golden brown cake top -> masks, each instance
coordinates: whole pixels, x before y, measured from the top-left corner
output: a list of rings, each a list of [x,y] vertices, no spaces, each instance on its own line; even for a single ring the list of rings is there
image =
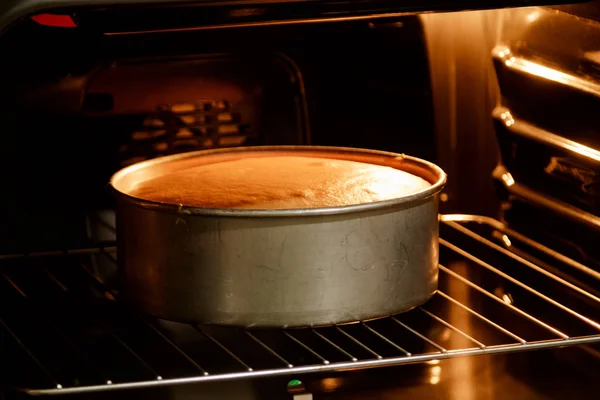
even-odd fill
[[[263,209],[288,209],[329,207],[354,205],[392,199],[415,193],[431,186],[427,181],[415,175],[389,167],[359,162],[334,159],[296,156],[274,156],[261,158],[248,158],[202,165],[168,174],[139,183],[132,190],[131,195],[142,199],[172,204],[210,208]]]

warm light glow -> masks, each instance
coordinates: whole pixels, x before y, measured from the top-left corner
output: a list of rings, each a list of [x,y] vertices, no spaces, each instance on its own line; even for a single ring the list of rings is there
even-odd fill
[[[502,240],[507,247],[510,247],[512,243],[511,242],[508,236],[506,235],[502,235]]]
[[[569,141],[568,145],[569,149],[570,149],[575,152],[588,157],[596,160],[600,160],[600,153],[596,150],[584,145],[574,142]]]
[[[503,294],[502,297],[503,301],[508,304],[512,304],[512,299],[509,294]]]
[[[523,122],[519,123],[524,127],[520,130],[528,133],[528,135],[535,137],[544,137],[545,141],[549,143],[555,143],[562,147],[570,150],[581,155],[594,160],[595,161],[600,161],[600,151],[595,149],[549,132]],[[495,111],[495,112],[500,112],[500,118],[507,127],[514,125],[515,121],[510,111],[500,108],[500,111]],[[506,182],[511,181],[514,183],[510,174],[506,174],[502,176]]]
[[[451,335],[451,330],[447,328],[446,328],[441,335],[442,342],[443,341],[447,341],[449,340]]]
[[[511,294],[509,293],[505,293],[502,295],[502,299],[506,304],[510,304],[514,303],[514,299],[513,299]]]
[[[321,385],[324,391],[332,391],[338,388],[341,384],[342,383],[341,379],[335,378],[326,378],[321,381]]]
[[[540,16],[540,12],[537,10],[529,14],[526,18],[529,23],[531,23],[537,20]]]
[[[503,58],[506,56],[508,56],[510,53],[510,49],[508,48],[503,48],[503,49],[498,51],[498,55]]]
[[[554,81],[562,83],[567,83],[570,79],[569,75],[553,69],[525,60],[521,60],[521,62],[528,72],[535,75]],[[514,57],[510,59],[512,59],[514,63]]]
[[[506,111],[501,114],[501,118],[504,122],[507,127],[511,126],[513,125],[515,121],[510,112]]]
[[[566,84],[577,79],[570,75],[560,71],[541,65],[523,58],[518,59],[514,56],[506,58],[508,54],[507,49],[503,48],[497,52],[498,56],[505,58],[505,65],[539,77],[560,83]]]
[[[441,370],[442,370],[441,366],[435,366],[430,369],[430,372],[429,383],[434,385],[439,383],[441,379]]]
[[[439,364],[440,360],[438,359],[433,359],[435,360],[430,360],[425,363],[432,365],[436,365]]]
[[[506,185],[507,186],[509,187],[515,184],[515,181],[511,174],[507,172],[502,175],[502,179]]]

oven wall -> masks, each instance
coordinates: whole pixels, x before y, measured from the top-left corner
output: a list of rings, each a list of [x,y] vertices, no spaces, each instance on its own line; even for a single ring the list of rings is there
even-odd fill
[[[501,40],[492,53],[502,95],[500,104],[494,111],[496,134],[501,151],[501,160],[494,174],[500,198],[503,202],[501,219],[511,227],[595,270],[600,270],[600,255],[594,239],[600,232],[600,142],[598,138],[598,106],[600,98],[600,60],[598,51],[600,43],[600,1],[594,1],[578,5],[555,7],[506,10]]]
[[[449,176],[446,192],[448,197],[445,209],[449,211],[497,216],[499,205],[491,177],[498,160],[498,150],[491,113],[499,100],[499,91],[490,53],[498,41],[503,14],[502,10],[483,11],[439,14],[425,14],[421,16],[426,33],[435,115],[436,144],[439,163]]]

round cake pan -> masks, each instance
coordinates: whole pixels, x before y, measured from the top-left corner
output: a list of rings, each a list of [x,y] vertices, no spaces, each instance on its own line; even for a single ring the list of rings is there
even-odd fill
[[[121,276],[120,296],[143,313],[175,321],[250,327],[294,327],[332,325],[387,316],[406,311],[427,301],[437,289],[438,269],[438,196],[446,183],[446,174],[435,164],[416,158],[388,152],[348,148],[301,146],[270,146],[202,151],[157,158],[124,168],[112,177],[111,184],[117,199],[117,220],[118,260]],[[340,207],[265,210],[237,209],[210,209],[147,201],[129,195],[137,183],[168,173],[199,165],[251,157],[266,157],[288,155],[349,160],[393,167],[416,175],[428,181],[431,186],[416,193],[384,201]]]

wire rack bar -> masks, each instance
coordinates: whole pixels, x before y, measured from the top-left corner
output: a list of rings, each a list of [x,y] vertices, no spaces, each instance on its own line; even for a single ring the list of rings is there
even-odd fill
[[[330,364],[329,360],[323,357],[311,348],[295,337],[289,333],[285,331],[283,331],[284,334],[293,341],[302,347],[316,357],[321,360],[324,365],[326,365]]]
[[[15,282],[21,282],[21,278],[12,280],[9,271],[2,270],[2,261],[24,255],[0,256],[0,279],[4,279],[16,291],[9,296],[21,296],[27,310],[31,307],[34,319],[38,313],[46,325],[58,335],[58,339],[73,350],[73,357],[87,365],[95,380],[102,384],[63,387],[53,376],[52,371],[44,366],[33,350],[39,349],[39,344],[29,349],[8,326],[12,319],[0,320],[1,326],[16,340],[9,342],[14,346],[19,346],[47,376],[48,388],[22,388],[31,395],[41,395],[86,393],[135,388],[147,388],[190,383],[218,381],[364,368],[381,367],[464,356],[521,352],[530,350],[596,343],[600,343],[600,334],[572,337],[552,326],[551,319],[542,321],[525,311],[502,300],[473,281],[440,264],[440,278],[479,293],[503,305],[498,311],[511,321],[515,320],[513,312],[554,335],[555,339],[544,340],[533,338],[527,341],[512,332],[511,325],[504,326],[498,322],[507,320],[471,309],[468,301],[462,302],[441,291],[437,291],[436,297],[444,299],[444,304],[435,302],[411,312],[416,317],[422,317],[437,322],[466,339],[467,348],[445,349],[435,337],[404,322],[402,318],[388,317],[391,321],[419,339],[421,343],[433,346],[438,352],[412,354],[405,349],[402,342],[382,326],[366,321],[358,321],[351,330],[344,325],[334,326],[335,331],[351,342],[339,342],[339,335],[330,335],[323,328],[304,328],[303,332],[317,337],[319,341],[306,343],[292,330],[280,330],[283,336],[274,335],[269,342],[262,341],[254,330],[236,330],[237,334],[247,336],[260,346],[251,347],[252,354],[244,352],[244,361],[224,344],[229,341],[219,339],[221,330],[209,331],[200,326],[190,325],[208,339],[199,341],[198,346],[216,346],[224,352],[219,362],[229,365],[225,371],[211,374],[177,344],[178,335],[165,333],[145,318],[135,315],[120,321],[126,325],[137,318],[144,323],[140,326],[136,324],[136,332],[152,335],[152,340],[160,339],[175,354],[180,355],[186,362],[180,366],[187,368],[188,372],[177,375],[169,372],[170,377],[161,379],[148,362],[113,331],[97,317],[91,316],[91,321],[98,321],[105,334],[113,338],[111,346],[129,352],[140,363],[131,363],[140,371],[151,372],[155,379],[113,382],[103,378],[105,372],[111,373],[104,359],[101,364],[106,371],[101,371],[75,344],[77,340],[73,341],[55,325],[51,319],[36,311],[35,296],[31,300]],[[465,234],[481,245],[494,249],[498,259],[507,256],[541,273],[561,286],[570,295],[583,294],[595,304],[600,304],[597,297],[532,263],[463,226],[471,223],[486,224],[495,229],[504,225],[487,217],[456,216],[442,217],[442,222],[455,229],[448,230],[456,237]],[[471,272],[487,270],[516,284],[519,288],[535,295],[562,310],[569,321],[582,320],[598,331],[600,324],[517,280],[496,268],[497,263],[479,258],[453,244],[451,238],[442,238],[440,243],[454,253],[473,262],[468,264]],[[435,305],[460,308],[500,333],[516,341],[508,344],[486,345],[474,329],[460,330],[451,318],[442,318]],[[104,257],[115,263],[114,247],[99,247],[95,249],[86,249],[28,254],[24,257],[62,256],[83,258]],[[118,299],[117,294],[113,292],[88,268],[86,263],[81,263],[85,272],[80,279],[88,281]],[[313,362],[302,357],[293,365],[287,360],[291,349],[300,353],[302,349],[316,358]],[[321,349],[334,350],[346,357],[348,361],[332,362],[320,354]],[[68,288],[53,273],[52,269],[44,266],[40,269],[65,292]],[[365,351],[366,358],[357,359],[347,347],[352,343]],[[254,356],[266,361],[265,369],[252,369]],[[211,359],[200,359],[200,363],[210,370]],[[554,257],[563,264],[565,259]],[[286,350],[285,359],[280,350]],[[35,302],[30,307],[26,302]],[[240,365],[246,370],[240,372]]]
[[[476,317],[510,337],[516,340],[522,344],[527,342],[522,338],[505,328],[497,324],[474,310],[467,306],[450,296],[439,290],[438,289],[437,294],[452,302],[454,304],[465,310]]]
[[[82,269],[99,285],[105,290],[107,290],[105,282],[95,274],[92,272],[88,266],[84,264],[80,264],[81,269]]]
[[[477,257],[476,257],[455,245],[445,240],[440,238],[440,243],[464,257],[517,285],[554,306],[570,314],[600,331],[600,324],[599,324],[554,300],[503,272],[494,267]],[[553,275],[556,279],[570,288],[573,285]],[[586,291],[588,297],[595,301],[599,301],[599,299]],[[583,290],[577,288],[579,293]]]
[[[481,293],[499,303],[507,307],[540,326],[547,330],[564,339],[568,339],[570,337],[562,332],[555,328],[547,324],[519,308],[500,299],[488,291],[479,286],[447,268],[440,264],[439,266],[440,270],[448,274],[466,284]]]
[[[378,359],[382,359],[383,357],[361,342],[353,336],[338,326],[336,326],[336,330],[343,334],[345,336],[371,354]]]
[[[371,332],[398,350],[403,353],[408,357],[412,356],[412,354],[388,338],[384,335],[380,333],[367,324],[367,323],[364,322],[361,324]]]
[[[28,297],[24,292],[7,274],[3,273],[0,274],[4,280],[6,280],[13,289],[23,297],[26,299],[28,299]]]
[[[482,343],[453,325],[440,318],[436,315],[430,312],[422,307],[419,307],[419,310],[438,322],[442,324],[448,328],[464,337],[468,340],[475,344],[482,349],[487,347]]]
[[[392,317],[391,318],[392,320],[413,334],[437,349],[441,352],[444,353],[448,351],[443,347],[438,344],[427,337],[423,335],[397,319],[398,318]]]
[[[86,254],[96,254],[105,252],[109,252],[113,253],[117,251],[115,246],[109,246],[105,247],[98,247],[90,248],[74,249],[55,251],[36,252],[26,253],[0,254],[0,261],[12,259],[19,259],[25,257],[32,257],[36,258],[40,257],[57,256],[83,255]]]
[[[106,257],[115,264],[117,264],[117,261],[115,256],[114,255],[115,251],[116,253],[116,248],[112,251],[108,251],[108,249],[106,248],[102,248],[100,252],[100,254],[104,255]]]
[[[320,333],[314,329],[312,329],[312,332],[319,337],[324,341],[330,345],[350,359],[352,361],[357,361],[357,358],[353,356],[349,353],[336,344]]]
[[[157,335],[170,347],[177,353],[183,357],[190,364],[198,371],[204,376],[208,376],[210,374],[185,352],[151,323],[143,317],[139,316],[136,318],[139,320],[153,332]],[[104,282],[99,278],[83,264],[80,264],[81,268],[86,272],[88,276],[105,290],[106,290]],[[108,293],[114,296],[113,292],[107,290]],[[115,262],[114,258],[110,257],[109,259]],[[107,255],[105,252],[99,252],[102,254]]]
[[[289,368],[294,368],[293,364],[290,363],[284,358],[259,339],[254,335],[248,331],[244,329],[244,333],[252,339],[258,344],[271,354],[282,362]]]
[[[208,376],[210,374],[204,369],[200,365],[178,346],[166,336],[158,329],[155,326],[145,319],[141,317],[137,317],[140,320],[167,343],[170,347],[183,357],[197,370],[204,376]]]
[[[47,319],[46,322],[58,336],[60,336],[64,341],[72,350],[86,365],[92,371],[104,381],[106,385],[110,385],[114,382],[110,379],[109,380],[96,364],[86,356],[85,352],[73,343],[72,339],[67,336],[51,319]],[[29,298],[22,289],[5,274],[2,272],[1,276],[14,288],[17,293],[25,299]],[[27,353],[29,351],[15,335],[15,339]]]
[[[62,282],[58,279],[49,271],[45,268],[43,270],[46,275],[58,286],[65,292],[68,290],[66,286],[64,286]]]
[[[514,253],[509,251],[493,242],[485,238],[469,229],[451,221],[447,221],[446,224],[456,230],[483,244],[516,261],[562,284],[584,296],[600,304],[600,298],[599,298],[575,285],[538,266],[526,259]],[[444,245],[450,244],[444,239],[440,239],[440,243]],[[471,254],[460,249],[462,255],[466,254],[474,258]],[[600,274],[594,271],[591,275],[600,278]],[[590,269],[586,267],[586,272]]]
[[[372,360],[360,360],[356,362],[349,361],[330,364],[321,364],[305,366],[297,366],[293,368],[282,368],[244,372],[217,374],[213,375],[157,380],[142,382],[121,383],[110,385],[99,385],[80,387],[72,387],[64,388],[59,391],[52,389],[36,389],[26,390],[29,395],[37,395],[70,394],[107,391],[121,389],[132,389],[144,387],[155,387],[216,381],[233,380],[263,377],[270,377],[297,374],[313,373],[331,371],[343,371],[348,369],[381,367],[402,365],[410,362],[412,363],[446,359],[462,356],[511,353],[560,347],[566,344],[573,345],[579,345],[599,342],[598,334],[575,338],[571,338],[568,342],[561,339],[533,342],[524,346],[518,345],[510,345],[490,346],[483,349],[476,348],[472,349],[450,350],[445,353],[432,353],[415,355],[411,357],[402,356],[398,357],[390,357]]]
[[[497,229],[507,235],[531,247],[548,255],[573,268],[585,273],[590,276],[600,281],[600,272],[594,270],[541,244],[505,226],[497,221],[493,220],[494,226],[499,225]],[[484,240],[486,239],[466,228],[465,229],[480,237]],[[456,225],[448,223],[449,226],[456,227]],[[469,237],[472,233],[468,233]]]
[[[194,325],[195,329],[197,330],[212,342],[224,351],[240,364],[251,373],[253,369],[237,356],[223,344],[208,333],[201,327],[197,325]]]
[[[93,322],[95,322],[117,342],[120,346],[122,348],[141,364],[144,369],[152,375],[158,380],[162,380],[162,377],[132,349],[111,329],[105,324],[101,320],[97,320]],[[67,292],[68,288],[61,282],[55,277],[45,269],[44,270],[51,279],[63,292]]]
[[[0,317],[0,324],[6,331],[17,343],[21,348],[30,358],[49,380],[53,382],[54,386],[58,389],[62,389],[64,387],[52,375],[38,359],[33,354],[27,347],[2,319]]]
[[[96,222],[113,233],[116,234],[116,227],[107,222],[103,219],[97,214],[93,213],[88,216]]]

